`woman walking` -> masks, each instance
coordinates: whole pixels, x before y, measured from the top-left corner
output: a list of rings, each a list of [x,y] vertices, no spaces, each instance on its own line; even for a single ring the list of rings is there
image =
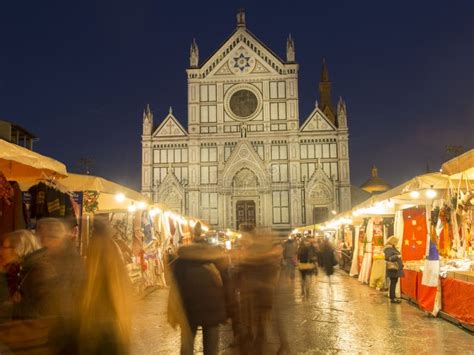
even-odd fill
[[[403,265],[400,252],[395,248],[398,243],[398,238],[392,235],[386,242],[384,249],[385,258],[387,266],[386,267],[386,274],[390,281],[389,295],[391,303],[399,304],[401,301],[395,297],[395,291],[397,283],[399,278],[404,276]]]

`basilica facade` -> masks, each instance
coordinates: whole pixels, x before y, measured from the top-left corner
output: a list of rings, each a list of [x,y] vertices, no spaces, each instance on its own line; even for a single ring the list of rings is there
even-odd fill
[[[347,116],[345,102],[340,98],[335,108],[331,98],[331,85],[326,65],[323,61],[319,86],[319,100],[310,114],[300,124],[298,85],[298,65],[295,60],[295,45],[291,36],[287,39],[286,60],[282,59],[247,29],[244,12],[238,12],[236,28],[223,44],[206,61],[200,62],[198,44],[193,40],[190,50],[190,62],[187,70],[188,122],[187,130],[170,109],[169,113],[155,125],[153,114],[148,106],[143,115],[142,154],[142,192],[154,200],[182,214],[199,217],[217,228],[238,228],[241,223],[249,223],[285,232],[297,226],[325,221],[333,210],[338,212],[350,209],[351,203]]]

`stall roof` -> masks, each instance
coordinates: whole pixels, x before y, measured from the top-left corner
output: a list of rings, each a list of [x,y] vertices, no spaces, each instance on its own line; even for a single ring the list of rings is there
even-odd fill
[[[128,197],[136,200],[140,200],[144,198],[140,193],[134,190],[119,184],[98,176],[78,174],[70,173],[67,178],[63,179],[61,182],[62,184],[72,191],[97,191],[103,193],[115,194],[122,193]]]
[[[47,177],[53,177],[60,178],[65,177],[68,175],[65,164],[27,149],[0,139],[0,171],[5,175],[7,179],[19,181],[32,180]]]
[[[435,173],[430,173],[418,176],[415,177],[383,193],[374,196],[353,208],[354,209],[358,209],[373,205],[377,203],[391,199],[395,200],[404,198],[404,195],[416,190],[435,189],[447,189],[449,186],[449,177],[441,173],[437,172]]]
[[[144,202],[149,203],[148,198],[144,196],[140,193],[134,190],[111,181],[104,178],[91,175],[73,174],[71,173],[66,179],[61,180],[61,184],[66,187],[70,191],[95,191],[100,192],[98,203],[98,212],[121,211],[126,210],[130,204],[138,202]],[[116,201],[116,195],[122,193],[125,197],[124,201]]]
[[[442,172],[449,175],[454,179],[467,179],[474,180],[474,149],[472,149],[457,157],[446,162],[442,166]]]

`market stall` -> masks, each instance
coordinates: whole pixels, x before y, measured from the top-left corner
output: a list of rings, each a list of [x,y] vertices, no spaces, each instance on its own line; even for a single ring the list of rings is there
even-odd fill
[[[353,255],[350,271],[350,276],[358,276],[360,281],[376,288],[383,289],[385,266],[382,248],[387,237],[394,235],[399,239],[398,248],[401,252],[404,263],[405,277],[400,280],[398,293],[416,304],[422,309],[434,315],[440,314],[466,327],[473,327],[472,288],[474,281],[474,244],[472,240],[472,228],[474,196],[474,149],[444,164],[441,172],[418,176],[390,190],[372,197],[349,211],[336,216],[326,223],[311,227],[322,231],[332,230],[344,240],[346,231],[350,228],[354,232]],[[304,230],[309,227],[301,227],[298,231]]]
[[[441,252],[451,257],[449,262],[444,264],[441,268],[441,282],[442,298],[440,315],[473,331],[474,329],[474,246],[473,231],[474,209],[474,149],[473,149],[443,164],[441,169],[443,173],[448,174],[455,193],[451,200],[451,218],[439,218],[440,224],[436,226],[440,236],[440,245],[443,238],[445,242],[440,246]]]
[[[46,196],[46,188],[43,192],[42,199],[45,203],[42,207],[46,209],[45,214],[50,212],[60,217],[65,217],[66,211],[73,213],[71,209],[66,209],[66,204],[72,208],[74,204],[67,195],[63,195],[55,188],[58,179],[62,179],[68,175],[65,165],[53,159],[0,139],[0,235],[19,229],[32,228],[28,206],[32,201],[26,200],[20,185],[25,183],[34,184],[43,181],[51,188],[51,192]],[[38,204],[38,213],[43,213]],[[51,203],[46,206],[46,202]]]

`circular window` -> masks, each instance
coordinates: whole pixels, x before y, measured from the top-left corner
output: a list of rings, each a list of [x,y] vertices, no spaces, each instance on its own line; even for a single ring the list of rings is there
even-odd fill
[[[242,89],[235,92],[231,97],[229,102],[229,106],[233,114],[240,118],[246,118],[254,114],[258,107],[258,99],[256,95],[251,91],[246,89]]]

